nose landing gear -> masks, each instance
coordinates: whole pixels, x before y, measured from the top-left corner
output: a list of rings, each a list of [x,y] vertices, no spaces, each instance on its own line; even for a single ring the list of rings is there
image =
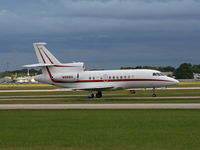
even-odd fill
[[[155,90],[157,89],[153,88],[153,92],[152,97],[156,97],[157,96],[155,92],[157,91]]]
[[[135,93],[136,95],[136,91],[134,90],[130,90],[129,92],[134,95]]]

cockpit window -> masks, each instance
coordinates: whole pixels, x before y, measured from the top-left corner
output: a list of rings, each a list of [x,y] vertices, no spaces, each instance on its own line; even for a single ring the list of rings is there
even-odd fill
[[[162,73],[153,73],[153,76],[166,76]]]

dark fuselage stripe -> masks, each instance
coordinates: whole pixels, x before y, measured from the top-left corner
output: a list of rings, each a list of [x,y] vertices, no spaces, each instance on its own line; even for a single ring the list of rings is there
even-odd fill
[[[52,81],[56,83],[92,83],[107,82],[140,82],[144,81],[142,82],[146,81],[151,82],[151,81],[162,82],[173,82],[169,80],[150,79],[127,79],[113,80],[86,80],[72,81],[63,81],[55,80],[52,78],[51,79]],[[48,70],[49,74],[50,74],[49,68]],[[51,75],[49,76],[53,77]]]
[[[54,63],[50,58],[45,52],[42,48],[40,48],[49,60],[51,63],[51,64],[55,64]]]

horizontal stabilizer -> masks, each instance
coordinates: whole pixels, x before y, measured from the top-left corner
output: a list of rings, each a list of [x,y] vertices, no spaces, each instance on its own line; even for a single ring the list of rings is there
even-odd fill
[[[36,67],[41,67],[54,66],[54,64],[32,64],[28,65],[23,65],[23,67],[31,68]]]
[[[57,65],[55,64],[48,64],[50,63],[46,64],[42,64],[44,63],[36,64],[24,65],[21,67],[52,67],[50,66],[59,67],[65,67],[63,68],[68,67],[75,67],[84,68],[84,63],[79,62],[77,63],[69,63]]]

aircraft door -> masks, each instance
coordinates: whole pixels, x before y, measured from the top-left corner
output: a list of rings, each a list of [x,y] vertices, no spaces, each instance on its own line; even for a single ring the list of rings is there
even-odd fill
[[[108,82],[109,77],[108,74],[104,74],[103,77],[104,82]]]

